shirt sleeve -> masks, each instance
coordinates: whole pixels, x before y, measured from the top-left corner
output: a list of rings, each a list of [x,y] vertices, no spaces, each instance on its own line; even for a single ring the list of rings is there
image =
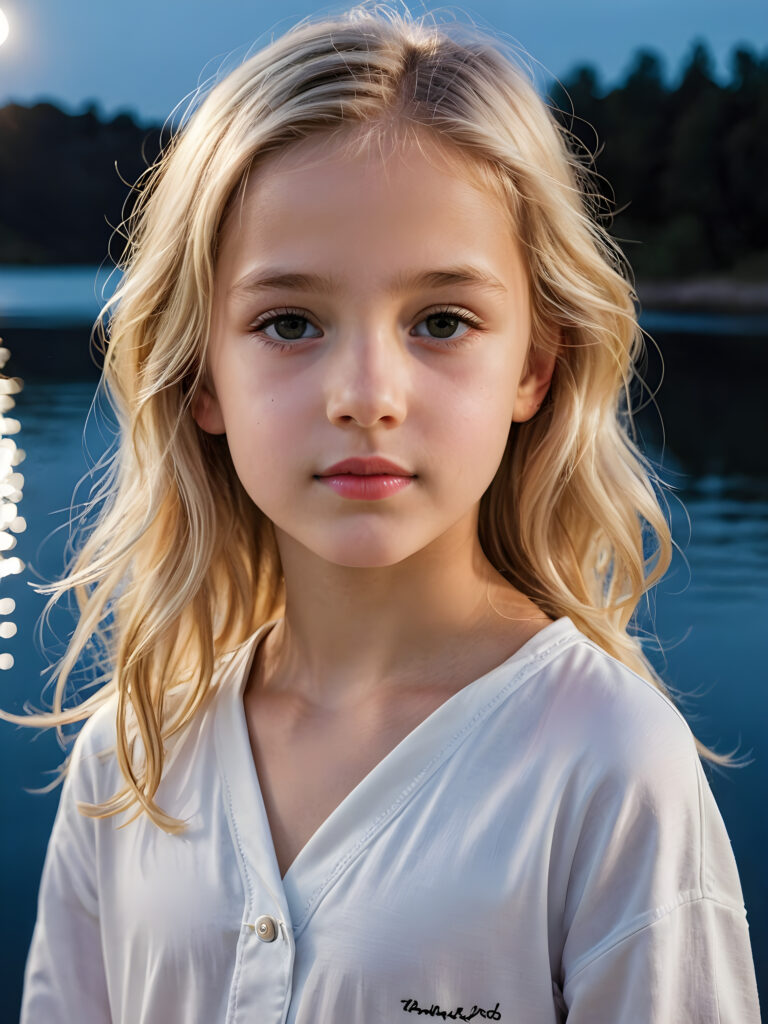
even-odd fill
[[[681,717],[667,715],[654,732],[636,743],[630,739],[592,793],[582,821],[569,880],[561,979],[568,1024],[613,1024],[626,1020],[638,1024],[679,1021],[691,1024],[760,1024],[758,995],[746,913],[736,863],[724,823],[705,776],[689,728]]]
[[[96,802],[84,785],[83,743],[88,721],[75,740],[68,772],[63,783],[58,807],[48,844],[39,888],[37,916],[25,969],[20,1024],[110,1024],[111,1020],[100,931],[95,852],[95,820],[84,816],[77,810],[76,801]]]

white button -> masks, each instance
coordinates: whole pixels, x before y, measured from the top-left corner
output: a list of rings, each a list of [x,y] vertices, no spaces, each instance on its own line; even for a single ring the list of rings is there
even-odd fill
[[[274,918],[268,915],[262,915],[256,921],[255,926],[252,926],[261,940],[265,942],[271,942],[276,938],[277,932],[277,924]]]

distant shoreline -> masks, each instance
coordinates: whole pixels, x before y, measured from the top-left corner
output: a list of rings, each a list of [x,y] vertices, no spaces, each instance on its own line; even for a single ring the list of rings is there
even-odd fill
[[[111,265],[101,266],[63,264],[46,266],[0,264],[0,330],[13,328],[24,329],[92,326],[103,303],[119,283],[120,276]],[[764,280],[739,278],[736,272],[709,273],[676,280],[643,278],[637,273],[634,284],[636,314],[642,319],[645,314],[655,321],[669,314],[673,321],[680,316],[758,318],[762,323],[768,315],[768,268]],[[717,329],[741,331],[744,326],[721,324]],[[762,324],[746,328],[766,333]]]
[[[678,281],[656,280],[637,280],[635,289],[642,311],[654,311],[667,310],[697,312],[752,313],[768,312],[768,280],[748,282],[715,275],[703,275],[699,277]]]

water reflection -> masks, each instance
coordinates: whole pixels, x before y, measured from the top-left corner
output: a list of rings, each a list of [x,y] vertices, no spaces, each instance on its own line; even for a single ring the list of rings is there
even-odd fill
[[[768,479],[740,475],[728,476],[709,473],[700,477],[684,477],[684,483],[680,482],[681,473],[666,473],[665,480],[679,480],[673,491],[665,493],[670,514],[673,536],[688,560],[691,573],[695,580],[695,592],[690,595],[689,601],[708,600],[708,596],[715,592],[720,600],[752,602],[764,598],[768,581]]]
[[[648,389],[642,393],[641,403],[646,405],[635,418],[645,443],[665,452],[665,462],[673,461],[686,474],[699,479],[709,476],[728,478],[747,477],[768,478],[768,408],[765,402],[765,391],[768,378],[768,337],[679,333],[653,335],[659,350],[647,341],[647,364],[641,370]],[[638,387],[633,401],[638,402]]]

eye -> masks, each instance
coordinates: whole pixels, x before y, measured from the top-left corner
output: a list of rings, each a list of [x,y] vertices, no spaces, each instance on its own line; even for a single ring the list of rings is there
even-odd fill
[[[445,306],[427,315],[418,323],[431,324],[431,329],[439,331],[437,338],[433,335],[426,335],[434,340],[444,341],[448,347],[457,347],[468,343],[463,340],[473,330],[482,330],[481,322],[472,314],[468,311],[457,307]],[[456,338],[451,337],[461,323],[468,328]]]
[[[296,343],[310,339],[303,334],[307,326],[312,324],[302,310],[285,307],[281,309],[269,311],[255,321],[249,328],[250,333],[261,335],[260,341],[267,347],[277,349],[287,349],[298,347]],[[441,342],[443,347],[456,348],[470,343],[470,339],[464,340],[467,334],[483,329],[481,321],[468,311],[459,307],[443,306],[419,320],[417,324],[428,324],[437,334],[416,335]],[[451,337],[462,323],[467,329],[457,337]],[[267,329],[273,328],[279,332],[276,338],[266,334]]]
[[[309,322],[300,310],[288,308],[270,311],[265,314],[250,326],[249,330],[254,333],[267,335],[263,343],[268,347],[281,348],[290,347],[290,342],[304,340],[303,331]],[[272,339],[266,334],[266,330],[274,325],[277,331],[280,324],[279,330],[283,332],[276,339]],[[288,343],[282,345],[281,341]]]

